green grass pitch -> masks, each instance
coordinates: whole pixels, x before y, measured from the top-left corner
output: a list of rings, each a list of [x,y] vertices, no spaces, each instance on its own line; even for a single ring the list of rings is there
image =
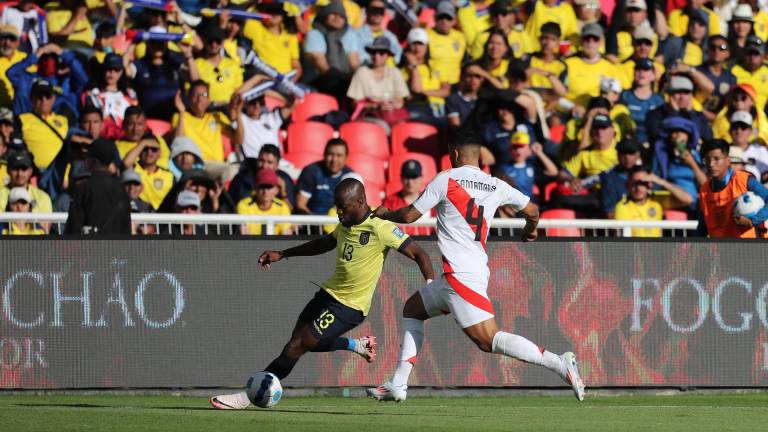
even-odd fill
[[[385,404],[362,398],[314,397],[286,397],[273,409],[249,409],[245,411],[218,411],[209,408],[206,398],[167,396],[71,396],[0,395],[0,431],[217,431],[316,431],[331,432],[354,431],[542,431],[707,431],[751,431],[766,430],[768,418],[768,393],[748,393],[744,394],[683,394],[671,396],[606,396],[590,397],[582,403],[565,396],[455,397],[413,398],[401,404]]]

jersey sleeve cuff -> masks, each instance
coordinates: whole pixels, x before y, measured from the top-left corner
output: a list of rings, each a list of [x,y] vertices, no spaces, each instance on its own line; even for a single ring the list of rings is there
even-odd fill
[[[404,252],[405,248],[410,244],[413,242],[413,238],[409,236],[401,244],[398,248],[398,252]]]

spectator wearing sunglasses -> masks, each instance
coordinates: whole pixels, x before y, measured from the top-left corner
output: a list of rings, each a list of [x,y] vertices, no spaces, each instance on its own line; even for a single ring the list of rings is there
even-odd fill
[[[728,154],[732,154],[734,148],[738,148],[742,154],[742,158],[745,163],[745,170],[753,174],[758,181],[765,183],[764,178],[768,177],[768,150],[763,143],[756,135],[753,126],[753,117],[748,111],[736,111],[731,117],[731,126],[730,130],[731,144],[731,149]]]
[[[714,120],[716,116],[723,108],[726,102],[726,97],[736,86],[737,80],[735,76],[731,71],[728,62],[731,57],[731,51],[727,39],[723,36],[717,35],[709,38],[706,51],[706,62],[697,68],[712,84],[712,91],[705,98],[703,104],[703,112],[710,121]]]
[[[713,123],[713,136],[718,139],[723,139],[731,143],[730,133],[732,126],[732,121],[733,115],[737,112],[748,112],[753,119],[751,125],[754,131],[755,139],[759,139],[768,144],[768,118],[764,112],[756,108],[756,103],[757,95],[753,87],[748,84],[737,84],[730,92],[726,98],[726,105],[718,114]]]
[[[386,28],[384,24],[386,9],[386,3],[382,0],[372,0],[365,9],[365,24],[356,30],[361,46],[367,46],[372,43],[376,37],[385,37],[389,41],[392,52],[392,57],[390,61],[391,67],[399,63],[402,53],[402,49],[396,36]],[[364,50],[360,53],[362,64],[371,64],[372,60],[368,52]]]
[[[606,36],[606,56],[620,62],[627,60],[633,55],[635,49],[634,40],[635,31],[641,27],[651,27],[648,17],[648,8],[645,0],[627,0],[624,6],[623,13],[623,23],[618,30],[610,29]],[[651,52],[656,55],[659,44],[659,37],[656,32],[652,30],[652,43]]]
[[[243,83],[243,71],[238,60],[223,56],[222,51],[224,33],[217,24],[213,23],[203,32],[204,47],[203,56],[195,60],[200,79],[209,84],[209,97],[212,104],[217,105],[226,105],[234,93]]]
[[[150,204],[153,209],[157,210],[174,184],[174,177],[171,171],[158,165],[160,157],[161,144],[155,136],[150,133],[141,138],[137,146],[127,154],[124,160],[125,166],[132,166],[135,171],[141,178],[143,189],[139,197]]]
[[[459,82],[462,63],[466,50],[467,42],[463,34],[454,28],[456,21],[456,8],[449,0],[443,0],[437,6],[435,13],[436,23],[434,28],[428,30],[429,50],[432,67],[437,71],[441,78],[452,85]]]
[[[613,63],[602,57],[599,49],[604,38],[604,33],[602,27],[594,22],[583,26],[581,33],[581,49],[579,53],[565,60],[567,67],[567,75],[566,80],[568,88],[566,98],[582,110],[587,104],[591,97],[600,95],[600,78],[611,78],[620,79],[621,75],[620,71]]]
[[[756,108],[761,112],[765,107],[766,101],[768,98],[768,66],[764,65],[765,55],[765,45],[763,41],[755,36],[750,36],[747,44],[745,48],[745,54],[738,63],[731,70],[736,77],[739,84],[748,84],[752,86],[757,94],[756,103]]]

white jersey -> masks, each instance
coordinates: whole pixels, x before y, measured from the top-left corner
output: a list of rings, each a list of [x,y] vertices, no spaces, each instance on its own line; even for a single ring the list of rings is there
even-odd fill
[[[489,276],[489,270],[487,264],[486,243],[490,224],[498,207],[504,205],[509,205],[519,211],[529,204],[529,198],[502,180],[487,174],[478,168],[466,165],[461,167],[448,170],[441,173],[431,181],[422,194],[412,205],[424,215],[436,206],[438,245],[443,257],[444,269],[445,273],[456,273],[458,278],[474,282],[473,285],[487,283]]]

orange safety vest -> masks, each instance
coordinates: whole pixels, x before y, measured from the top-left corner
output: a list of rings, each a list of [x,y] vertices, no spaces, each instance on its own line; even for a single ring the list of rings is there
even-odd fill
[[[756,231],[754,227],[750,228],[740,227],[733,222],[733,213],[734,203],[737,198],[748,191],[747,185],[750,174],[742,171],[734,171],[728,184],[720,192],[713,192],[711,188],[711,180],[707,181],[700,189],[700,206],[708,231],[709,237],[716,238],[729,237],[756,238]]]

